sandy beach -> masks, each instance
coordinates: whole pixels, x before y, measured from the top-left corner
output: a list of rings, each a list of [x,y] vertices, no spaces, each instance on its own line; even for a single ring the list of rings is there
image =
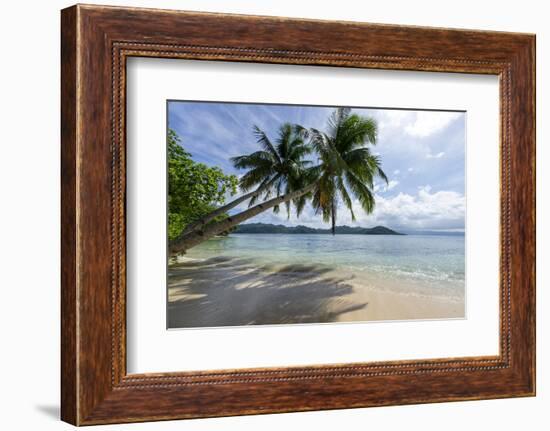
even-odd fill
[[[168,267],[168,328],[210,327],[273,324],[345,322],[392,320],[455,318],[464,317],[464,298],[430,294],[418,294],[418,290],[397,280],[388,280],[375,273],[346,271],[341,268],[315,264],[260,265],[251,258],[213,257],[205,259],[184,259]]]

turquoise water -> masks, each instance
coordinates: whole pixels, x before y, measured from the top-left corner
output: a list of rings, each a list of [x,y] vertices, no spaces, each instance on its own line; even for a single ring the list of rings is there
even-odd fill
[[[408,280],[410,285],[428,287],[453,296],[463,296],[465,287],[465,240],[463,236],[439,236],[417,235],[396,236],[388,235],[342,235],[290,234],[232,234],[227,237],[211,239],[190,250],[185,257],[199,259],[204,259],[213,257],[246,258],[263,265],[284,265],[307,264],[324,265],[353,274],[367,273],[383,279],[406,285]]]

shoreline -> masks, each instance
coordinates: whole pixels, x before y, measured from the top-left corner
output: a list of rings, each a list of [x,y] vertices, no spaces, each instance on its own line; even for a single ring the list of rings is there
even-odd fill
[[[314,264],[263,265],[250,259],[219,257],[200,259],[185,257],[168,267],[168,328],[185,328],[302,323],[357,322],[463,318],[465,314],[465,298],[421,293],[412,282],[406,288],[397,280],[385,280],[379,275]]]

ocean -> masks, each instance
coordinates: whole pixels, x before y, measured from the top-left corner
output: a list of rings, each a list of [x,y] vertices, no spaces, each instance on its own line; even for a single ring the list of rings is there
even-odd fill
[[[410,293],[465,298],[465,236],[421,235],[353,235],[299,234],[232,234],[226,237],[213,238],[188,251],[186,258],[202,260],[217,257],[246,259],[265,268],[287,266],[313,265],[337,270],[350,275],[360,277],[368,275],[370,279],[378,280],[380,287],[390,286],[394,289]]]

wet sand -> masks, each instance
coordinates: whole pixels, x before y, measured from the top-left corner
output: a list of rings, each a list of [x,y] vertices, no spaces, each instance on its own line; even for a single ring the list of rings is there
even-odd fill
[[[168,327],[175,328],[232,326],[271,324],[315,323],[392,320],[464,318],[464,299],[438,295],[410,293],[419,289],[409,289],[401,283],[383,279],[378,275],[362,272],[358,274],[327,266],[297,264],[293,265],[260,265],[248,259],[219,258],[200,260],[185,259],[168,267]]]

